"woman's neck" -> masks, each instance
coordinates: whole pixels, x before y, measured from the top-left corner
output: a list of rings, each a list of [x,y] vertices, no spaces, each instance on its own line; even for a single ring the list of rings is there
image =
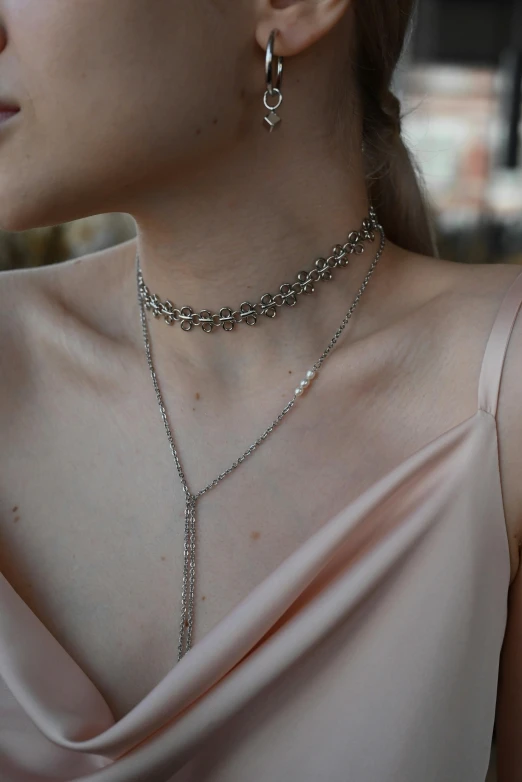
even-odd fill
[[[306,149],[285,148],[284,142],[276,142],[270,152],[271,138],[264,139],[265,151],[242,156],[236,151],[235,158],[213,166],[205,164],[182,185],[150,197],[131,211],[138,227],[136,243],[145,285],[164,302],[167,298],[178,308],[189,306],[197,313],[204,309],[214,313],[225,307],[238,310],[243,301],[257,302],[264,293],[276,294],[281,284],[294,282],[299,271],[311,269],[317,257],[329,255],[334,244],[344,243],[350,231],[358,229],[369,212],[362,163],[357,157],[352,163],[329,154],[308,154]],[[257,367],[272,367],[275,375],[284,367],[313,363],[325,348],[348,309],[378,248],[378,242],[366,245],[364,254],[352,257],[348,267],[336,270],[332,282],[319,282],[313,295],[299,297],[296,307],[281,307],[273,320],[261,315],[256,326],[237,324],[231,333],[217,327],[209,335],[196,325],[187,333],[176,323],[170,326],[147,315],[151,338],[157,356],[175,366],[206,374],[217,382],[257,382]],[[136,277],[125,286],[128,296]]]

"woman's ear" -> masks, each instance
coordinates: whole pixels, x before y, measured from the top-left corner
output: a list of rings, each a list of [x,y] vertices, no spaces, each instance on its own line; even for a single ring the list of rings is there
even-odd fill
[[[291,56],[302,52],[330,31],[343,16],[352,0],[258,0],[258,21],[256,31],[256,40],[264,51],[272,30],[277,29],[280,33],[275,37],[274,48],[274,55],[279,56]]]

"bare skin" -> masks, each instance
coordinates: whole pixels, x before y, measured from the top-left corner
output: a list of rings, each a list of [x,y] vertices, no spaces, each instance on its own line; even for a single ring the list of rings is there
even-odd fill
[[[118,720],[140,701],[175,664],[182,571],[183,497],[146,364],[136,297],[134,259],[139,245],[145,279],[153,291],[196,309],[230,306],[275,288],[356,227],[368,208],[356,122],[348,139],[334,135],[326,86],[337,72],[350,30],[350,3],[339,0],[238,0],[231,12],[229,3],[107,0],[47,1],[43,14],[40,0],[0,0],[0,19],[6,28],[0,63],[23,110],[2,133],[0,176],[0,225],[13,232],[107,211],[127,211],[136,219],[139,239],[65,264],[0,275],[0,501],[0,571],[98,687]],[[462,265],[414,255],[389,244],[348,327],[311,389],[257,452],[199,502],[198,575],[194,644],[316,530],[406,457],[476,412],[480,364],[496,310],[519,267]],[[371,262],[371,249],[330,283],[273,321],[209,335],[150,321],[154,356],[171,424],[191,488],[196,491],[229,466],[275,418],[339,326]],[[522,522],[522,425],[520,411],[522,319],[512,334],[499,404],[500,459],[513,587],[520,581],[518,544]],[[286,57],[284,132],[268,136],[262,127],[263,48],[273,27],[281,31],[277,52]],[[501,717],[508,723],[516,707],[506,697]],[[505,756],[516,759],[516,750],[506,737]],[[522,652],[513,641],[513,660]],[[190,55],[191,69],[179,70]],[[521,610],[509,621],[522,622]]]

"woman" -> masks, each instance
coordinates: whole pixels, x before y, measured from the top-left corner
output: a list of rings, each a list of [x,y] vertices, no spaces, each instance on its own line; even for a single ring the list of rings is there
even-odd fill
[[[1,126],[1,228],[14,232],[102,213],[127,212],[136,220],[137,238],[66,263],[1,274],[0,495],[1,499],[0,766],[2,780],[262,782],[285,779],[303,782],[480,782],[486,775],[498,690],[497,731],[501,782],[520,779],[522,592],[517,541],[522,530],[522,360],[522,275],[519,267],[466,265],[435,259],[429,221],[400,132],[400,109],[389,87],[411,13],[411,0],[160,0],[0,1],[2,99],[21,110]],[[500,650],[504,642],[501,682],[497,690]]]

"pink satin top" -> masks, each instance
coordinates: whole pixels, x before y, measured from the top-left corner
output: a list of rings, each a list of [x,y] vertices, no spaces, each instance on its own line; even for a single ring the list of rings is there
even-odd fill
[[[487,770],[495,711],[499,657],[506,624],[510,565],[499,470],[496,417],[499,388],[508,341],[522,301],[522,272],[506,292],[488,339],[480,375],[476,413],[422,447],[373,484],[298,548],[186,654],[148,695],[122,719],[116,722],[98,689],[6,581],[0,575],[0,779],[4,782],[284,782],[484,782]]]

